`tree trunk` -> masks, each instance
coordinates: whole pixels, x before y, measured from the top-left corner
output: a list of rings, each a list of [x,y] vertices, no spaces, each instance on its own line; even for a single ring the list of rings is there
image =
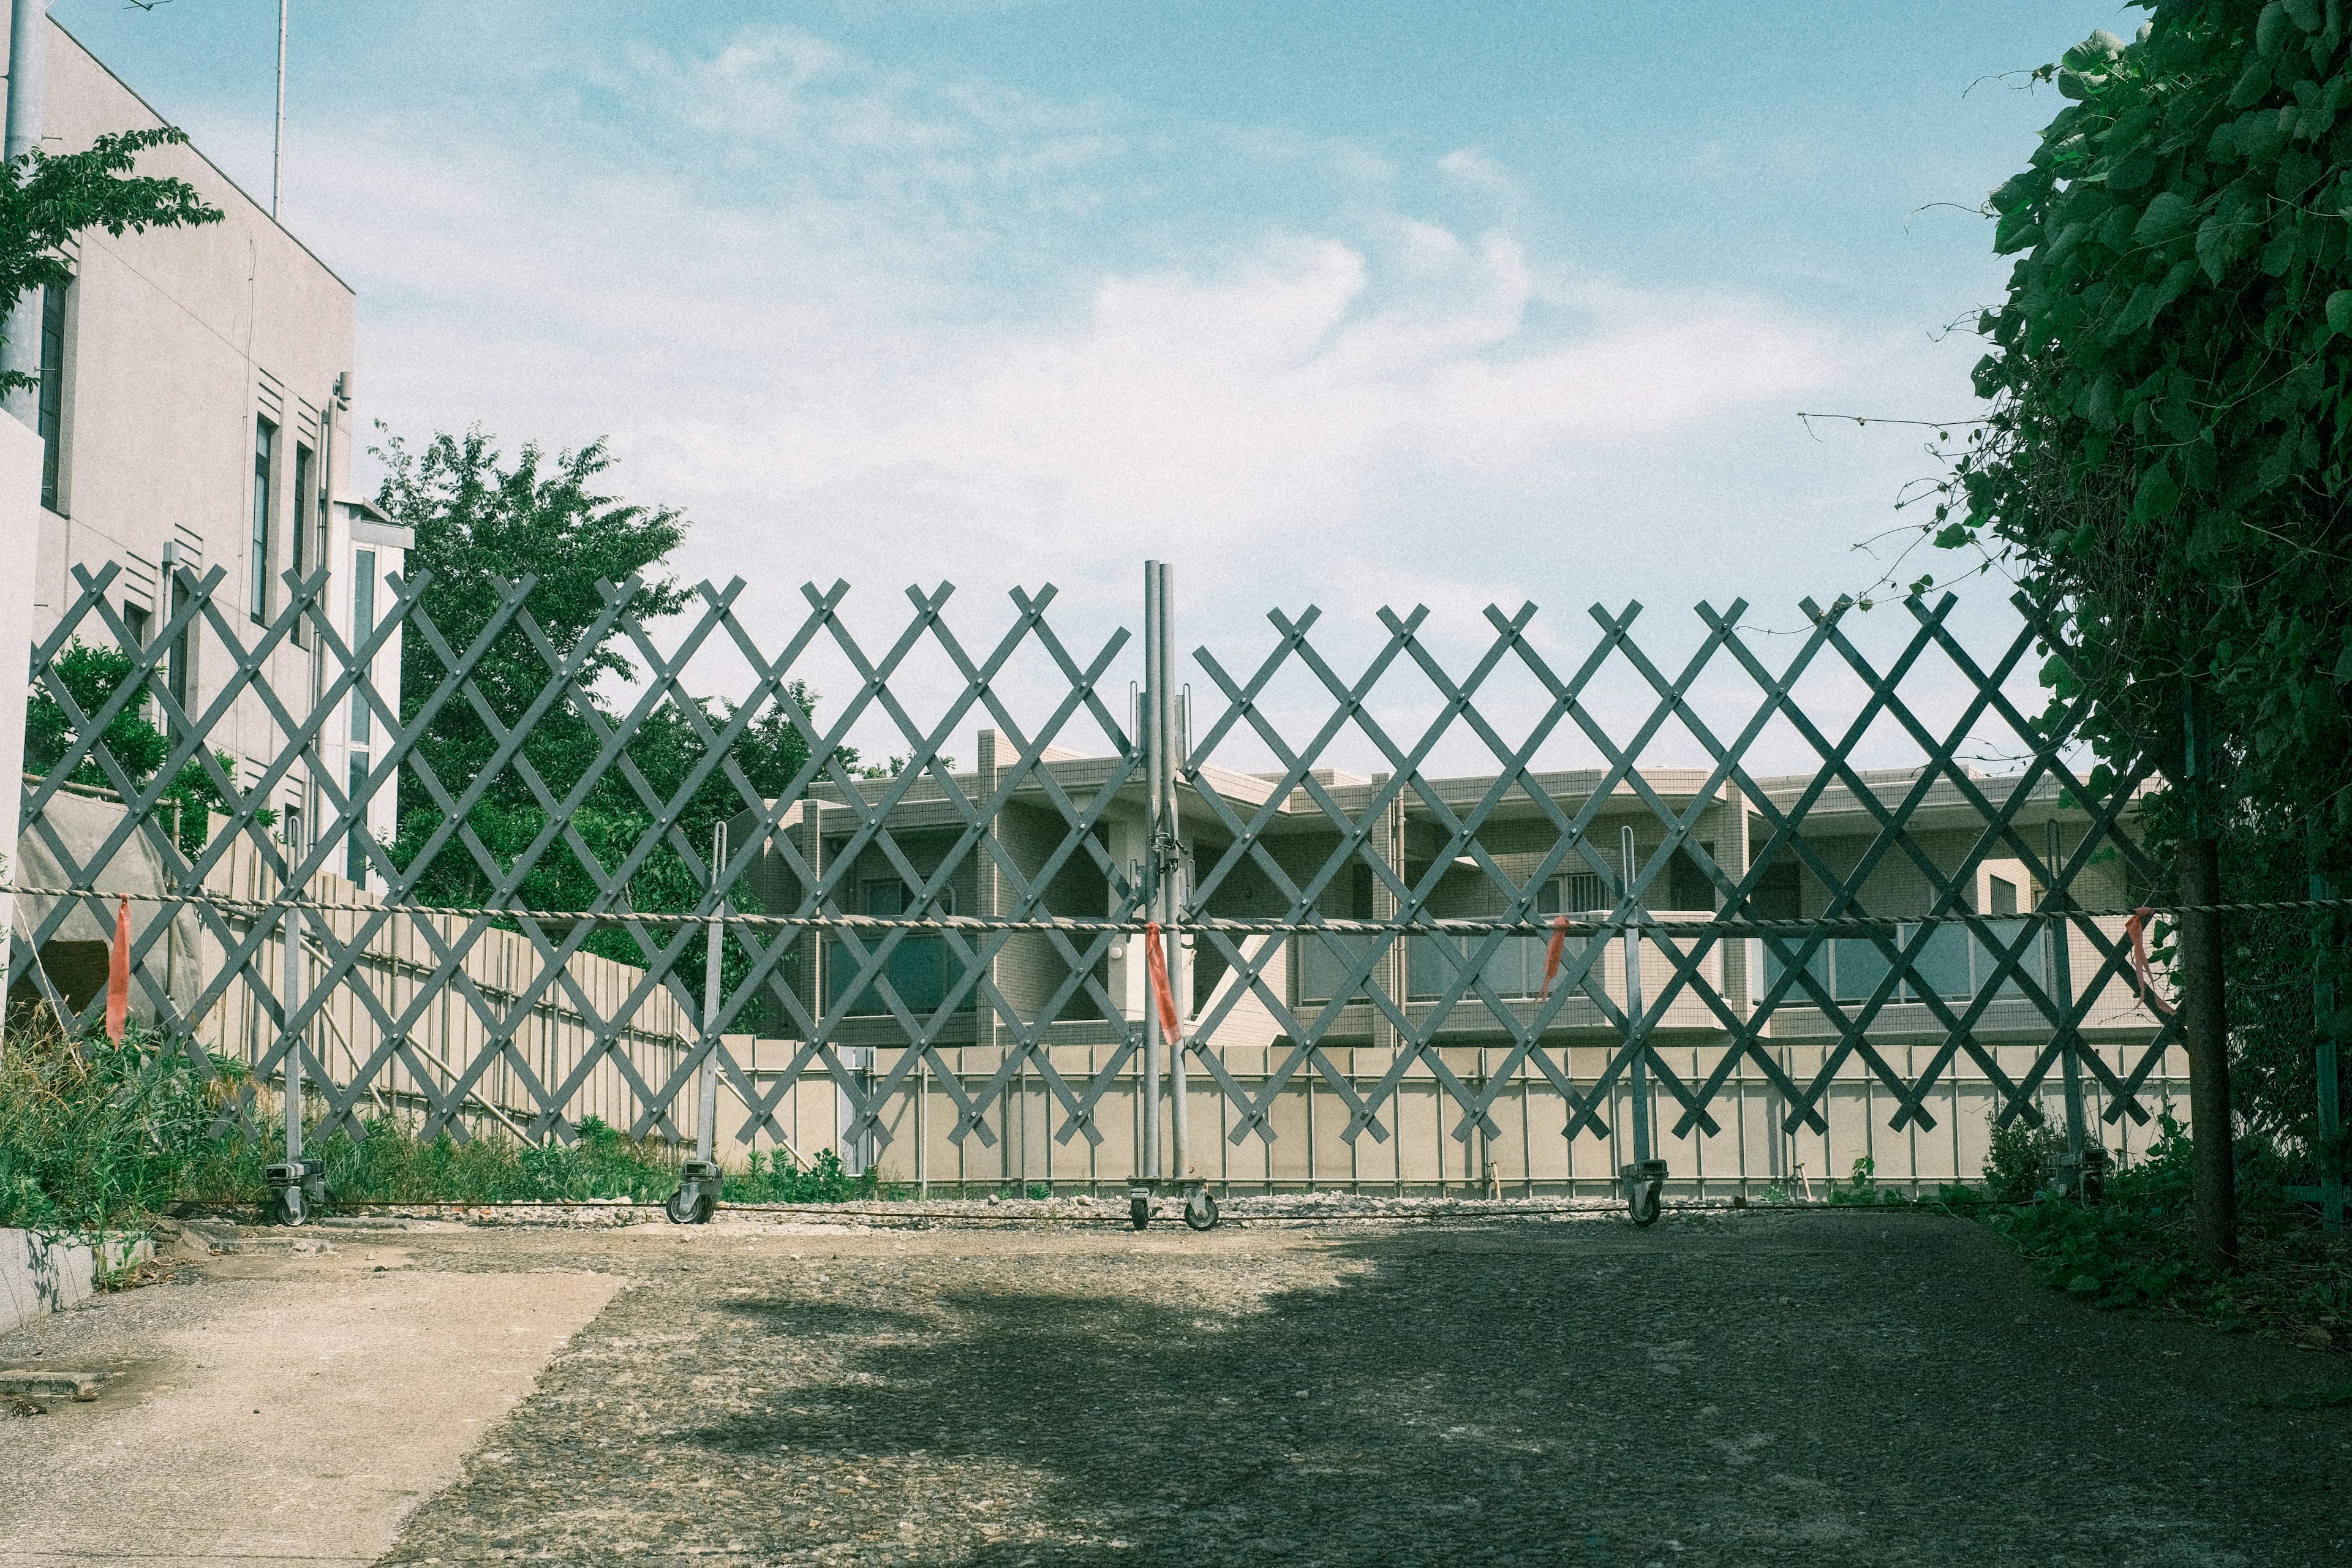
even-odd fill
[[[2195,1163],[2195,1204],[2200,1258],[2206,1267],[2219,1270],[2235,1267],[2238,1244],[2221,916],[2187,911],[2180,916],[2179,943],[2182,1013],[2190,1067],[2191,1131]],[[2190,908],[2220,902],[2218,845],[2212,837],[2192,837],[2182,842],[2179,868],[2179,900]]]

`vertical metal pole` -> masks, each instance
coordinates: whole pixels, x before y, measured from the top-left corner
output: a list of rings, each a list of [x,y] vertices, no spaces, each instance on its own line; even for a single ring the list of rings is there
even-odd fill
[[[719,1018],[722,995],[721,969],[724,937],[724,899],[715,899],[713,914],[709,923],[702,1018],[705,1049],[698,1078],[697,1158],[707,1163],[714,1159],[714,1127],[717,1110]],[[714,824],[710,866],[713,894],[720,892],[720,879],[728,850],[728,826],[723,820]]]
[[[280,920],[283,953],[283,978],[280,996],[286,1025],[286,1046],[283,1072],[284,1092],[284,1159],[290,1164],[302,1160],[302,1068],[299,1035],[293,1026],[294,1016],[302,1005],[305,979],[302,946],[303,915],[299,906],[289,904],[282,907]]]
[[[284,141],[288,12],[289,0],[280,0],[278,31],[277,79],[270,213],[274,219],[278,216],[281,185]]]
[[[1639,923],[1633,892],[1637,868],[1633,828],[1629,825],[1621,830],[1621,846],[1623,872],[1623,896],[1621,906],[1626,923],[1623,933],[1625,984],[1626,1037],[1632,1053],[1628,1071],[1634,1163],[1643,1164],[1652,1158],[1651,1109],[1646,1073]]]
[[[2328,1162],[2322,1168],[2320,1187],[2324,1228],[2330,1234],[2343,1229],[2346,1197],[2342,1169],[2338,1163],[2342,1125],[2341,1087],[2338,1047],[2332,1034],[2325,1032],[2335,1007],[2334,989],[2326,973],[2327,943],[2335,920],[2333,910],[2315,910],[2313,929],[2315,1021],[2322,1027],[2316,1045],[2316,1080],[2319,1142]],[[2309,843],[2309,895],[2315,902],[2330,898],[2329,883],[2320,866],[2320,841],[2315,822]]]
[[[2079,1035],[2069,1021],[2074,1005],[2071,974],[2071,922],[2063,915],[2070,901],[2056,881],[2062,862],[2059,822],[2053,817],[2045,823],[2045,865],[2052,880],[2045,889],[2044,909],[2060,912],[2060,918],[2043,924],[2043,940],[2048,945],[2051,995],[2063,1016],[2056,1024],[2060,1030],[2069,1168],[2079,1182],[2085,1144],[2085,1118]]]
[[[1154,919],[1159,919],[1164,904],[1167,880],[1167,770],[1168,691],[1162,669],[1167,638],[1161,594],[1161,563],[1147,561],[1145,582],[1145,647],[1146,678],[1144,736],[1150,835],[1152,847],[1146,896]],[[1148,997],[1145,1008],[1145,1057],[1141,1085],[1140,1175],[1149,1182],[1160,1176],[1160,1104],[1164,1044],[1157,1000]]]
[[[1193,1007],[1188,951],[1171,934],[1169,970],[1185,1034],[1170,1051],[1171,1124],[1171,1142],[1170,1173],[1181,1183],[1192,1175],[1188,1149],[1189,1120],[1187,1059]],[[1166,879],[1161,921],[1164,932],[1172,933],[1189,891],[1181,849]],[[1177,841],[1177,798],[1174,780],[1178,746],[1169,746],[1170,772],[1164,786],[1171,843]],[[1167,566],[1161,568],[1163,651],[1172,643],[1172,603]],[[1189,713],[1183,722],[1170,731],[1171,740],[1180,735],[1189,741]]]

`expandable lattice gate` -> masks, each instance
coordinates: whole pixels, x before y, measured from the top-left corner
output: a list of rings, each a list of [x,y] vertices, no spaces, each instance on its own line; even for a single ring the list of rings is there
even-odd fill
[[[772,654],[748,626],[740,580],[650,631],[635,612],[640,584],[602,584],[602,611],[561,640],[536,618],[531,579],[440,626],[428,578],[394,579],[357,626],[319,573],[263,623],[185,566],[166,623],[142,644],[95,573],[34,653],[37,773],[26,779],[9,996],[89,1026],[103,1006],[84,960],[127,896],[134,1012],[212,1071],[218,1057],[293,1085],[280,1187],[301,1207],[304,1142],[388,1114],[463,1136],[572,1139],[585,1118],[697,1147],[676,1212],[708,1214],[719,1167],[749,1151],[838,1149],[852,1167],[928,1186],[1178,1181],[1205,1219],[1204,1184],[1552,1190],[1624,1184],[1640,1216],[1667,1184],[1798,1188],[1853,1173],[1914,1184],[1973,1175],[1989,1123],[2063,1114],[2072,1181],[2102,1162],[2100,1125],[2144,1124],[2179,1067],[2176,1025],[2137,984],[2123,915],[2158,878],[2129,830],[2140,779],[2099,790],[2075,763],[2072,721],[2028,714],[2032,620],[1980,659],[1949,626],[1957,601],[1910,600],[1893,646],[1866,647],[1843,600],[1773,640],[1701,604],[1696,643],[1668,664],[1636,643],[1631,605],[1567,659],[1536,634],[1534,607],[1487,611],[1482,644],[1451,657],[1423,611],[1390,613],[1344,671],[1310,612],[1283,616],[1247,664],[1176,650],[1166,569],[1149,567],[1140,669],[1123,628],[1080,647],[1055,629],[1054,591],[1013,594],[1011,622],[982,645],[952,630],[943,585],[882,643],[852,635],[845,587],[814,588]],[[848,745],[880,732],[905,755],[862,767]]]

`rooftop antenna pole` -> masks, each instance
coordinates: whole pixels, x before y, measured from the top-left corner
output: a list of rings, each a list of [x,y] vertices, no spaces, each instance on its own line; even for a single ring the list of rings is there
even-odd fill
[[[278,216],[282,178],[285,120],[285,90],[289,0],[279,0],[278,15],[276,99],[271,211],[274,219]]]

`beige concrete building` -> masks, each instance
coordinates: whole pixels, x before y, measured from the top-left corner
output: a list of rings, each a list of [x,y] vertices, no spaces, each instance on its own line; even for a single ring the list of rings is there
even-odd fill
[[[1200,1069],[1191,1082],[1194,1171],[1237,1186],[1607,1191],[1622,1159],[1622,1085],[1608,1141],[1564,1141],[1558,1085],[1512,1056],[1515,1034],[1538,1013],[1546,938],[1507,936],[1448,1005],[1482,938],[1418,934],[1383,956],[1371,976],[1462,1083],[1515,1079],[1496,1107],[1497,1132],[1460,1137],[1461,1112],[1428,1066],[1411,1067],[1381,1117],[1393,1137],[1350,1136],[1343,1099],[1310,1068],[1278,1082],[1269,1140],[1235,1132],[1241,1110]],[[1937,1077],[1931,1128],[1889,1129],[1896,1100],[1860,1057],[1848,1057],[1822,1102],[1831,1130],[1789,1130],[1787,1100],[1743,1054],[1711,1105],[1719,1131],[1663,1136],[1678,1190],[1750,1191],[1845,1178],[1865,1158],[1883,1179],[1922,1184],[1975,1177],[1988,1142],[1995,1082],[1965,1053]],[[1253,1096],[1265,1091],[1307,1034],[1360,1089],[1381,1082],[1399,1059],[1400,1032],[1384,1010],[1346,984],[1361,937],[1295,934],[1238,938],[1258,977],[1252,984],[1201,940],[1181,959],[1176,984],[1187,1026]],[[954,1104],[928,1065],[909,1079],[879,1162],[892,1179],[953,1190],[1039,1182],[1112,1184],[1134,1167],[1132,1064],[1096,1120],[1104,1144],[1069,1138],[1068,1104],[1035,1068],[1019,1068],[1001,1144],[959,1137]],[[1938,926],[1914,973],[1871,1021],[1866,1041],[1906,1081],[1933,1061],[1949,1034],[1923,984],[1957,1014],[1991,989],[1969,1035],[2013,1082],[2032,1073],[2053,1037],[2048,1017],[1967,926]],[[2084,931],[2059,945],[2021,918],[2043,894],[2021,858],[1978,859],[1960,900],[2002,943],[2027,942],[2019,967],[2051,998],[2094,995],[2079,1037],[2128,1079],[2160,1026]],[[1203,781],[1244,821],[1267,812],[1261,840],[1294,887],[1339,861],[1317,903],[1325,918],[1395,919],[1399,901],[1304,787],[1276,801],[1276,779],[1209,769]],[[1716,940],[1696,966],[1710,999],[1686,985],[1655,1021],[1651,1038],[1687,1082],[1714,1072],[1766,1000],[1780,963],[1759,938]],[[885,975],[969,1090],[996,1078],[1023,1032],[969,992],[942,1017],[937,1012],[965,976],[945,937],[903,939]],[[1514,789],[1438,877],[1423,913],[1437,918],[1505,917],[1511,902],[1479,863],[1479,854],[1524,887],[1560,842],[1556,818],[1523,789]],[[1759,779],[1755,800],[1696,771],[1644,770],[1644,781],[1677,815],[1697,810],[1691,838],[1734,880],[1770,842],[1770,813],[1790,810],[1813,777]],[[1037,1035],[1063,1083],[1083,1085],[1105,1068],[1149,1004],[1139,944],[1114,945],[1096,973],[1116,1016],[1081,988]],[[831,1041],[881,1067],[899,1060],[910,1037],[876,987],[855,988],[857,967],[838,938],[782,973],[812,1015],[835,1010]],[[1186,859],[1215,917],[1284,919],[1289,898],[1252,856],[1223,864],[1233,838],[1200,792],[1180,788]],[[1861,775],[1874,801],[1832,787],[1803,813],[1802,838],[1833,877],[1855,868],[1919,775],[1906,770]],[[1842,1036],[1835,1017],[1792,987],[1756,1028],[1761,1047],[1798,1084],[1820,1075]],[[927,879],[956,855],[967,820],[932,779],[915,784],[887,820],[893,846]],[[1048,936],[1013,935],[987,966],[987,980],[1024,1022],[1044,1016],[1071,973]],[[1948,879],[1969,863],[1985,819],[1949,780],[1936,784],[1906,823],[1911,845]],[[1034,777],[1014,788],[991,831],[1024,879],[1043,870],[1067,832],[1063,811]],[[1622,1037],[1598,1002],[1575,994],[1553,1014],[1541,1040],[1580,1091],[1596,1082]],[[1449,841],[1430,806],[1406,790],[1375,827],[1368,848],[1417,887]],[[829,872],[847,852],[863,817],[822,784],[782,825],[803,861]],[[1817,949],[1807,967],[1848,1012],[1874,995],[1890,966],[1869,939],[1839,937]],[[836,884],[836,910],[887,917],[912,908],[906,880],[884,847],[868,844]],[[1897,852],[1881,857],[1860,889],[1864,911],[1896,921],[1930,912],[1933,889],[1918,861]],[[1767,920],[1822,916],[1833,894],[1814,872],[1783,852],[1761,875],[1752,913]],[[1012,881],[977,847],[949,868],[938,912],[1021,913]],[[1658,816],[1629,786],[1600,801],[1584,837],[1614,865],[1624,826],[1645,864],[1664,840]],[[2036,856],[2075,854],[2091,820],[2044,784],[2012,819]],[[1097,916],[1118,909],[1098,862],[1080,852],[1048,880],[1043,912]],[[1723,895],[1687,855],[1670,859],[1643,901],[1655,915],[1717,913]],[[1139,868],[1149,849],[1142,785],[1128,785],[1096,828],[1111,865]],[[1604,879],[1575,855],[1536,890],[1537,913],[1606,910]],[[2115,910],[2138,901],[2111,853],[2083,868],[2070,889],[2077,907]],[[1091,804],[1118,764],[1048,750],[1044,764],[1069,800]],[[793,1092],[798,1136],[821,1147],[833,1140],[838,1098],[823,1082]],[[753,875],[756,901],[770,913],[796,912],[802,884],[773,847]],[[1654,1005],[1693,936],[1643,938],[1639,962],[1644,996]],[[791,1060],[797,1029],[772,1009],[737,1047],[765,1066]],[[1321,770],[1315,775],[1340,811],[1360,817],[1386,781]],[[986,800],[1003,784],[995,736],[981,734],[977,769],[955,780],[969,799]],[[1559,773],[1535,780],[1561,811],[1583,811],[1603,775]],[[1496,783],[1481,776],[1428,781],[1455,817],[1466,817]],[[1594,962],[1601,991],[1620,1006],[1627,994],[1622,942],[1612,939]],[[2143,1104],[2159,1103],[2186,1063],[2175,1047],[2145,1082]],[[2102,1133],[2125,1153],[2143,1136],[2126,1121]],[[1986,778],[1981,792],[2005,803],[2013,782]],[[2053,1071],[2039,1090],[2053,1116],[2060,1082]],[[1674,1128],[1680,1109],[1661,1093],[1661,1128]],[[2123,922],[2095,921],[2112,943]],[[870,802],[890,784],[860,783]]]
[[[39,301],[42,342],[37,429],[42,444],[39,537],[32,571],[35,637],[46,637],[78,599],[74,569],[121,568],[108,593],[135,639],[160,636],[187,587],[173,572],[226,574],[215,599],[228,630],[201,623],[173,642],[165,667],[173,696],[199,714],[225,692],[243,648],[252,648],[289,603],[285,574],[331,569],[325,613],[346,643],[370,620],[412,540],[352,492],[355,294],[332,268],[192,145],[146,153],[141,172],[185,179],[225,218],[202,227],[81,236],[69,257],[73,280]],[[165,119],[54,21],[49,22],[38,110],[42,144],[53,153],[81,150],[102,132],[161,126]],[[315,628],[307,625],[268,655],[265,677],[289,710],[305,715],[330,671]],[[245,763],[248,784],[286,742],[263,703],[248,695],[209,732]],[[347,706],[320,738],[318,772],[341,781],[366,766],[383,729]],[[325,818],[316,778],[287,779],[272,804],[306,834]],[[399,654],[389,647],[370,672],[395,703]],[[387,789],[369,814],[377,833],[390,837],[395,805]]]

